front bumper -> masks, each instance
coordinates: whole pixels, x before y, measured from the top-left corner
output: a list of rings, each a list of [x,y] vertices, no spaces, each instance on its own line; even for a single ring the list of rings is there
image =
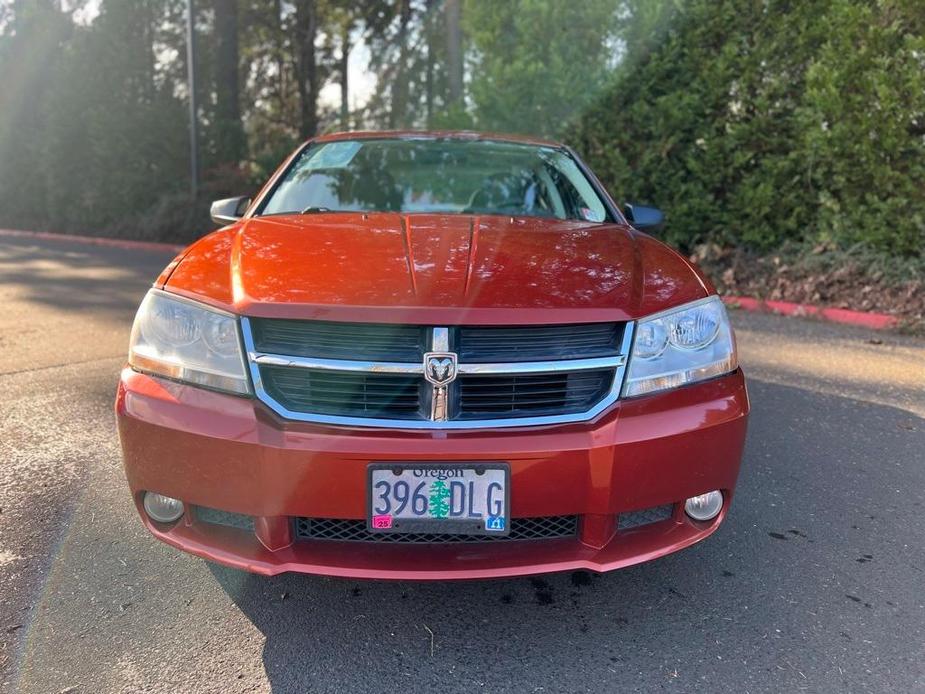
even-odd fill
[[[451,432],[355,429],[282,421],[259,401],[216,393],[125,370],[119,384],[116,409],[127,480],[146,527],[162,541],[212,561],[267,575],[290,571],[361,578],[437,579],[501,577],[580,569],[606,571],[653,559],[694,544],[714,532],[728,511],[737,478],[744,443],[749,405],[742,371],[675,391],[622,401],[592,422],[559,426]],[[365,519],[366,467],[372,461],[401,461],[509,461],[511,470],[511,513],[513,518],[579,515],[577,538],[419,545],[296,539],[293,529],[294,517]],[[253,531],[203,522],[191,509],[171,527],[152,522],[141,509],[142,493],[147,490],[179,498],[189,507],[204,507],[253,517]],[[681,508],[684,499],[714,489],[723,490],[727,502],[717,518],[704,524],[689,520]],[[619,514],[673,504],[672,518],[627,530],[618,529]]]

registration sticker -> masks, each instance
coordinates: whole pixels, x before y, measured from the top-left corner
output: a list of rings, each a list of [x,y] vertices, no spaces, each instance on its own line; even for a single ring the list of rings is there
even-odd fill
[[[374,528],[381,529],[388,529],[392,528],[392,515],[375,515],[372,519],[372,524]]]
[[[486,518],[485,525],[486,530],[496,532],[503,532],[505,529],[505,518],[502,516],[490,516]]]

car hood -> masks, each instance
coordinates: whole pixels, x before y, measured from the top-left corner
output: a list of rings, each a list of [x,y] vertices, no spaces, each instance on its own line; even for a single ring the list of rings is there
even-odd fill
[[[518,324],[551,323],[634,319],[703,296],[714,291],[685,259],[661,243],[624,225],[494,216],[375,213],[326,213],[251,218],[211,234],[193,244],[159,281],[165,289],[245,315],[378,322]]]

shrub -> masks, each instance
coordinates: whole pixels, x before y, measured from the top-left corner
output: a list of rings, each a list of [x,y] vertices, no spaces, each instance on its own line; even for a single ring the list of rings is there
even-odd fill
[[[763,249],[777,247],[786,241],[867,245],[880,251],[909,256],[925,254],[925,15],[915,0],[817,0],[808,3],[777,0],[690,0],[676,14],[660,45],[628,57],[609,88],[567,135],[619,198],[660,205],[668,213],[667,239],[688,249],[705,241]]]

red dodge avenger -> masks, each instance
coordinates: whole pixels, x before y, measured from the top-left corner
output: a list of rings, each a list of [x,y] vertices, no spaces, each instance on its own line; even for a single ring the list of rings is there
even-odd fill
[[[153,535],[170,545],[215,562],[266,575],[289,571],[362,578],[429,579],[487,578],[579,569],[607,571],[660,557],[698,542],[717,530],[731,504],[742,455],[749,404],[727,313],[710,282],[683,257],[642,231],[662,222],[658,210],[629,204],[621,211],[573,151],[556,143],[497,135],[405,132],[336,134],[316,138],[295,151],[255,199],[237,198],[215,202],[211,216],[227,226],[196,241],[169,264],[144,299],[137,313],[116,404],[126,476],[141,519]]]

